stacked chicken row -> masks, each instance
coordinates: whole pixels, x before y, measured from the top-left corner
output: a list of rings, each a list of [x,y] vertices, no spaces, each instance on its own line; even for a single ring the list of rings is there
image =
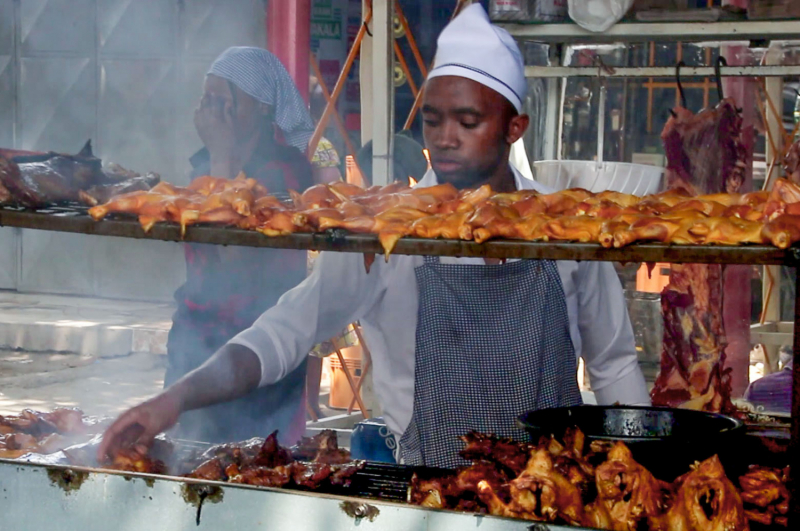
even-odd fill
[[[315,490],[323,486],[348,486],[354,474],[363,468],[364,461],[352,461],[349,452],[338,447],[336,432],[327,430],[312,438],[305,438],[294,451],[281,447],[277,440],[277,432],[265,439],[255,439],[242,443],[218,445],[209,449],[201,457],[202,463],[189,474],[191,478],[276,488],[281,487],[292,487]]]
[[[529,189],[512,193],[494,193],[488,185],[475,190],[459,191],[448,184],[414,189],[400,183],[366,189],[342,182],[315,186],[302,193],[292,193],[293,202],[281,202],[254,180],[241,175],[232,180],[204,176],[196,179],[187,187],[179,187],[163,182],[148,190],[123,194],[89,210],[97,221],[112,213],[136,214],[146,232],[157,222],[177,222],[184,232],[188,226],[200,223],[224,225],[259,231],[269,237],[342,228],[351,232],[378,234],[387,256],[401,237],[460,239],[481,242],[496,238],[542,241],[596,242],[606,247],[623,247],[635,242],[650,241],[674,244],[770,244],[784,249],[800,239],[800,187],[786,180],[779,180],[771,192],[691,196],[681,189],[643,197],[613,192],[591,193],[582,189],[572,189],[543,195]]]
[[[87,422],[80,410],[69,408],[58,408],[49,412],[42,412],[25,409],[20,415],[0,416],[0,458],[7,459],[15,459],[29,453],[49,454],[61,450],[70,444],[74,444],[76,438],[90,434],[91,425]]]
[[[26,461],[38,461],[46,456],[45,460],[49,462],[91,467],[100,467],[111,470],[147,473],[166,473],[166,466],[162,461],[154,456],[154,448],[168,447],[171,451],[171,446],[165,439],[157,439],[151,449],[140,446],[121,449],[103,463],[96,460],[97,448],[103,434],[105,419],[87,417],[78,408],[57,408],[51,411],[45,412],[26,409],[18,415],[0,416],[0,459],[20,459]]]
[[[740,490],[727,478],[720,460],[716,456],[696,465],[672,484],[658,480],[644,467],[635,461],[629,448],[623,443],[593,443],[586,448],[583,434],[578,429],[568,431],[562,444],[554,438],[541,440],[537,446],[475,433],[463,437],[465,448],[460,454],[474,464],[449,476],[430,478],[414,477],[410,501],[421,506],[485,513],[500,516],[618,531],[634,531],[645,529],[652,531],[748,531],[750,521],[787,526],[789,492],[786,487],[786,471],[754,467],[740,479]]]

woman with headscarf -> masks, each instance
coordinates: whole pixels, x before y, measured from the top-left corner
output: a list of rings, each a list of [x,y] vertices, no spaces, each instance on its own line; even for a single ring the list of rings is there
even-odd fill
[[[305,153],[314,128],[307,107],[287,71],[276,57],[264,49],[236,46],[227,50],[212,64],[205,79],[202,99],[195,113],[195,127],[205,147],[191,158],[192,178],[203,175],[233,178],[241,172],[265,185],[271,193],[279,195],[291,189],[302,190],[312,185],[312,170]],[[220,347],[238,333],[252,325],[258,316],[277,302],[281,295],[301,282],[306,277],[306,253],[301,251],[264,249],[188,244],[186,248],[187,281],[175,294],[177,307],[168,341],[168,366],[165,379],[165,388],[201,365]],[[176,436],[211,443],[243,440],[256,436],[265,436],[277,429],[283,442],[294,444],[305,431],[305,362],[284,381],[255,391],[235,401],[189,412],[181,416]]]

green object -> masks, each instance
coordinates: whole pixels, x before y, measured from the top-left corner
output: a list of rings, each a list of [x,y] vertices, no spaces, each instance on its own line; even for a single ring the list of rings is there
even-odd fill
[[[411,177],[418,181],[422,179],[427,171],[428,164],[423,151],[423,146],[414,140],[406,130],[395,135],[393,152],[394,168],[394,180],[400,180]],[[361,148],[355,157],[362,173],[367,180],[372,184],[372,142],[370,141]]]

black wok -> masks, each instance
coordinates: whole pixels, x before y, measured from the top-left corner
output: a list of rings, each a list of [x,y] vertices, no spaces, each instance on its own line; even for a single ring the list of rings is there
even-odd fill
[[[635,459],[660,479],[670,481],[687,472],[692,464],[718,454],[724,463],[729,462],[728,455],[735,455],[737,441],[741,442],[745,433],[744,424],[738,420],[722,415],[688,410],[627,406],[580,406],[567,408],[555,408],[528,412],[519,417],[518,425],[529,433],[533,441],[537,442],[539,437],[554,435],[559,439],[567,428],[578,427],[585,435],[588,443],[594,440],[620,440],[630,447]],[[739,473],[731,469],[728,473]]]

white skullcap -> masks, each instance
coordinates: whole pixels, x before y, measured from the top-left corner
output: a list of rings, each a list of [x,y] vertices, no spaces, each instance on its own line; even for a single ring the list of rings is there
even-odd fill
[[[473,80],[503,95],[520,113],[527,89],[522,55],[515,41],[507,31],[491,24],[488,15],[482,6],[476,3],[466,8],[450,23],[444,29],[437,40],[437,50],[433,68],[429,74],[428,79],[443,76],[457,76]]]

